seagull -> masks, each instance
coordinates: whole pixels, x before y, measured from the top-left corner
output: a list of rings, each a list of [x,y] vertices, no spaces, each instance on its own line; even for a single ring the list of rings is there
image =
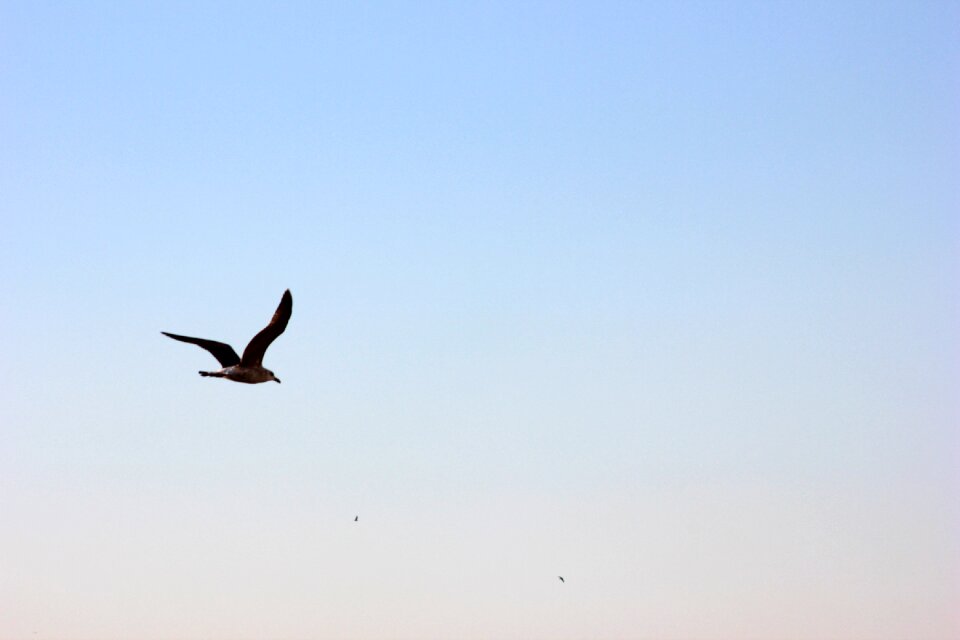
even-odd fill
[[[558,576],[558,577],[560,581],[565,583],[565,581],[563,577],[562,576]]]
[[[272,342],[284,332],[292,312],[292,296],[288,288],[284,293],[270,323],[252,338],[245,349],[241,359],[230,345],[216,341],[173,334],[166,332],[160,332],[173,339],[197,345],[211,353],[219,362],[223,368],[218,371],[199,371],[200,376],[224,378],[243,383],[254,384],[270,381],[281,382],[272,372],[262,366],[262,360],[265,352]]]

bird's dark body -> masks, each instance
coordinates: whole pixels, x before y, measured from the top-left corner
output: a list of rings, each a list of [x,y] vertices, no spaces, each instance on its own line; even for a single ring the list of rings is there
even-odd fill
[[[226,378],[233,381],[249,384],[256,384],[273,380],[281,382],[273,376],[272,372],[261,367],[243,367],[238,365],[234,365],[217,371],[199,371],[198,373],[204,377],[209,377]]]

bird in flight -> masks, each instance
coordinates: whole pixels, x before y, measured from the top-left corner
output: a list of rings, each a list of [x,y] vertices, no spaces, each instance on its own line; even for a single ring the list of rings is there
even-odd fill
[[[558,576],[559,580],[564,583],[565,583],[565,581],[563,577],[562,576]]]
[[[357,522],[358,520],[358,515],[356,515],[354,521]]]
[[[224,378],[235,381],[251,384],[273,381],[280,383],[280,379],[276,378],[273,372],[263,367],[262,362],[265,352],[270,345],[286,328],[292,312],[292,296],[289,290],[286,290],[269,324],[254,336],[245,348],[241,358],[230,345],[216,341],[161,332],[172,339],[197,345],[211,353],[219,362],[223,368],[218,371],[199,371],[200,376]]]

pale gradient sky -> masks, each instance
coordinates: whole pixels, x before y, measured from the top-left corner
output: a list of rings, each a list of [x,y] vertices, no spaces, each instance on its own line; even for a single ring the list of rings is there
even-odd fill
[[[3,2],[0,10],[0,322],[0,640],[498,638],[944,640],[960,637],[960,416],[960,188],[960,5],[954,2],[632,3],[73,3]],[[287,286],[295,295],[292,322],[265,359],[284,383],[247,386],[197,376],[216,362],[199,349],[163,338],[161,330],[225,340],[239,349],[266,322]]]

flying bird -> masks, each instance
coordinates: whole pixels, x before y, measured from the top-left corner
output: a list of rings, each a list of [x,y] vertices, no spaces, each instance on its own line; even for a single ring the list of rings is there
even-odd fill
[[[358,520],[358,515],[356,515],[354,521],[357,522]]]
[[[280,383],[280,379],[276,378],[273,372],[263,367],[262,362],[265,352],[270,345],[286,328],[292,312],[292,296],[288,288],[284,293],[270,323],[252,338],[243,352],[243,356],[239,357],[230,345],[216,341],[161,332],[172,339],[197,345],[211,353],[219,362],[223,368],[218,371],[199,371],[200,376],[224,378],[235,381],[251,384],[273,381]]]
[[[564,583],[565,583],[565,581],[563,577],[562,576],[558,576],[559,580]]]

